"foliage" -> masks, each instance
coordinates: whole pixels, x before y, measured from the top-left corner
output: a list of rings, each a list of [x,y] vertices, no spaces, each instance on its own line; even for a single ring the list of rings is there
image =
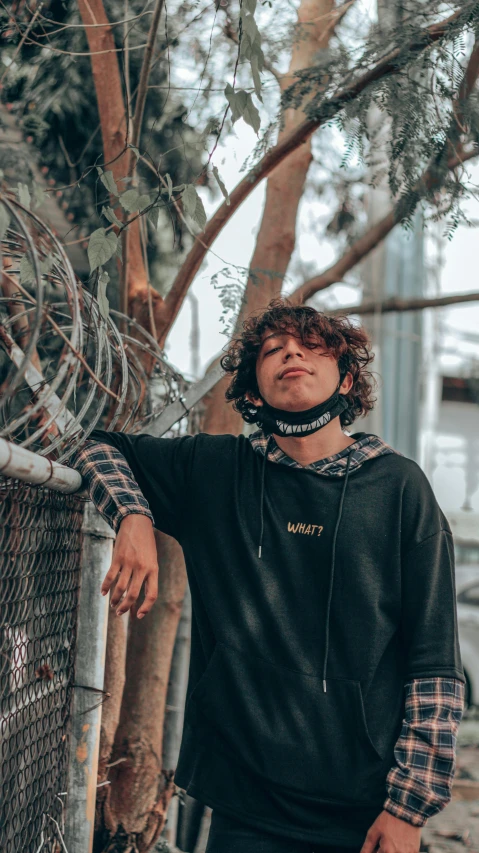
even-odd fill
[[[409,224],[421,196],[437,207],[437,188],[441,187],[441,216],[456,217],[460,200],[468,193],[467,186],[454,174],[448,173],[447,162],[452,150],[450,140],[459,142],[466,128],[468,137],[477,138],[477,96],[461,102],[460,89],[468,55],[479,30],[479,3],[473,0],[448,4],[447,15],[457,10],[460,14],[448,27],[444,38],[423,51],[418,48],[425,43],[421,35],[424,28],[445,18],[446,10],[441,0],[408,0],[398,5],[399,11],[388,27],[372,26],[364,41],[354,50],[348,49],[338,40],[316,66],[298,73],[298,79],[284,94],[283,107],[304,105],[305,113],[311,120],[330,113],[337,91],[368,71],[390,52],[399,51],[390,73],[371,83],[359,97],[352,98],[331,120],[346,139],[343,168],[356,159],[371,167],[381,145],[385,145],[388,165],[388,181],[392,196],[403,201],[400,219]],[[373,108],[383,114],[381,126],[388,122],[390,130],[386,144],[375,138],[370,122]],[[418,185],[426,168],[432,166],[436,176],[428,191],[417,193]],[[371,168],[371,182],[380,178]],[[460,109],[463,120],[454,121]]]
[[[475,95],[465,104],[457,103],[464,69],[479,23],[479,3],[467,0],[446,5],[439,0],[403,0],[386,20],[368,21],[354,6],[326,49],[318,51],[314,66],[300,71],[282,98],[269,70],[274,63],[279,74],[291,41],[294,9],[250,0],[228,0],[212,8],[193,0],[166,10],[164,30],[159,32],[150,79],[138,159],[138,183],[119,193],[108,164],[103,162],[97,112],[92,92],[89,56],[71,55],[84,53],[86,42],[76,7],[52,0],[16,57],[19,40],[29,20],[26,6],[14,29],[4,7],[1,11],[7,52],[14,61],[6,74],[3,95],[39,153],[39,160],[73,222],[88,241],[92,271],[108,268],[110,299],[117,306],[117,262],[122,246],[112,238],[122,227],[120,208],[129,219],[144,216],[148,235],[148,264],[153,285],[164,295],[195,234],[206,226],[206,214],[200,187],[230,197],[217,166],[210,162],[220,137],[227,137],[240,119],[252,126],[259,140],[243,168],[252,168],[274,144],[285,108],[301,106],[309,119],[331,115],[329,130],[323,128],[315,145],[317,164],[310,173],[308,196],[322,199],[335,209],[322,219],[324,235],[343,245],[355,240],[364,226],[362,200],[367,184],[380,182],[385,168],[392,195],[401,200],[400,217],[407,227],[419,202],[425,204],[428,217],[445,219],[449,237],[462,219],[461,204],[468,190],[465,178],[446,169],[452,145],[478,136],[478,103]],[[140,0],[130,0],[129,13],[135,20],[128,33],[128,63],[123,52],[119,53],[124,81],[128,70],[133,105],[141,64],[150,18]],[[399,51],[392,69],[334,114],[335,95],[394,50]],[[423,29],[456,11],[460,13],[441,40],[423,51]],[[230,276],[221,275],[220,299],[228,312],[238,305],[238,287]],[[389,123],[390,131],[387,143],[377,137],[370,117],[375,110],[382,116],[379,124]],[[322,163],[327,145],[341,152],[325,170]],[[432,168],[435,178],[418,192],[418,185],[426,167]],[[118,48],[124,50],[125,28],[117,25],[113,31]],[[111,21],[121,17],[114,0],[104,0]],[[24,180],[25,191],[39,195],[33,184]],[[41,43],[66,52],[42,50]],[[197,86],[183,85],[195,77]]]

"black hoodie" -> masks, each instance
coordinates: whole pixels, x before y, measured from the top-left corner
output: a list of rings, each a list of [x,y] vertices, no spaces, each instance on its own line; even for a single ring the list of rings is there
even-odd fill
[[[184,550],[193,606],[191,655],[184,728],[175,783],[206,804],[270,831],[310,841],[359,846],[385,800],[385,779],[394,762],[394,747],[402,725],[404,682],[414,678],[441,676],[464,680],[457,635],[452,533],[426,478],[416,462],[394,453],[381,455],[358,467],[349,463],[343,477],[324,476],[311,469],[276,464],[255,451],[246,437],[196,435],[167,440],[97,431],[91,437],[116,446],[126,458],[155,518],[155,526],[178,539]]]

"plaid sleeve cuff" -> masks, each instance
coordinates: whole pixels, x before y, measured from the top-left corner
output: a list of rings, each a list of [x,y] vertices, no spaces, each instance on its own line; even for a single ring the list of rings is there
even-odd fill
[[[394,752],[396,764],[389,772],[386,782],[387,796],[383,808],[395,816],[417,826],[423,826],[430,817],[444,808],[451,798],[451,791],[456,765],[456,738],[464,707],[464,683],[456,679],[438,677],[413,679],[405,685],[405,715],[400,735],[396,743]]]
[[[113,529],[117,533],[122,520],[129,514],[142,514],[147,516],[154,522],[149,506],[134,478],[132,471],[121,452],[108,444],[87,440],[71,457],[68,463],[80,473],[92,501],[102,516]]]

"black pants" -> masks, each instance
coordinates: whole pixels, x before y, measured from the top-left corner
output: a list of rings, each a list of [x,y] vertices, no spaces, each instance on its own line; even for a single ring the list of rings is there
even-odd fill
[[[360,853],[360,848],[344,847],[318,844],[292,839],[254,828],[223,814],[213,810],[211,818],[211,825],[206,849],[206,853]]]

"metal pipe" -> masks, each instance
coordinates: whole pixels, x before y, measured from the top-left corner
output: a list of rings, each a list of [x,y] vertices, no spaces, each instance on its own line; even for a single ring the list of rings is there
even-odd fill
[[[183,730],[184,716],[190,656],[191,634],[191,592],[187,584],[173,652],[167,695],[163,745],[163,766],[166,770],[176,769]],[[178,796],[173,796],[170,801],[167,814],[167,820],[162,836],[170,845],[175,845],[177,836],[178,814]]]
[[[200,380],[189,387],[184,396],[167,406],[162,413],[155,417],[142,431],[156,437],[160,437],[166,432],[178,421],[216,385],[225,374],[221,366],[218,364]]]
[[[65,842],[68,853],[91,853],[93,847],[94,825],[102,706],[108,616],[108,598],[99,594],[101,583],[111,564],[114,533],[89,501],[84,513],[80,598],[78,616],[75,679],[72,709],[68,791],[66,811]]]
[[[51,489],[67,494],[75,493],[80,489],[82,480],[80,474],[76,471],[32,452],[27,449],[0,438],[0,476],[14,478],[38,486],[45,486]]]

